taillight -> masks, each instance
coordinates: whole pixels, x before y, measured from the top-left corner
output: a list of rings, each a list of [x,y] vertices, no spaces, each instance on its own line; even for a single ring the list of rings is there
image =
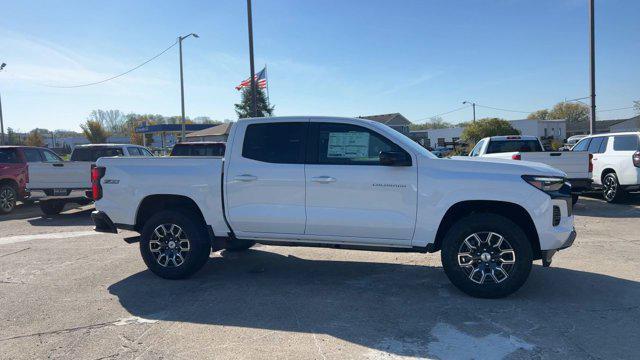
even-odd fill
[[[633,159],[633,163],[635,167],[640,167],[640,150],[634,153],[632,159]]]
[[[589,153],[589,161],[588,172],[591,173],[593,172],[593,154]]]
[[[92,194],[93,201],[96,201],[102,198],[102,188],[100,182],[101,178],[104,176],[106,168],[102,167],[92,166],[91,171]]]
[[[521,154],[513,154],[511,158],[513,159],[511,160],[521,160]]]

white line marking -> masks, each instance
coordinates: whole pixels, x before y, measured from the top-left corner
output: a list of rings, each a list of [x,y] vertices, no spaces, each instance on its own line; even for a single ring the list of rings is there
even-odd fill
[[[62,232],[41,234],[25,235],[12,236],[8,237],[4,237],[0,238],[0,245],[3,245],[17,243],[34,240],[44,240],[53,239],[70,238],[88,236],[97,235],[102,233],[91,231],[77,231],[75,232]]]

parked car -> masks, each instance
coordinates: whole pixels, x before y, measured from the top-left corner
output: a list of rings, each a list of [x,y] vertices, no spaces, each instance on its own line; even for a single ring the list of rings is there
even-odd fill
[[[609,203],[616,203],[624,200],[628,192],[640,190],[640,132],[623,132],[588,136],[580,141],[573,147],[572,151],[587,151],[593,155],[593,181],[595,185],[602,189],[603,198]]]
[[[141,146],[128,144],[90,144],[76,146],[73,150],[70,157],[71,161],[65,161],[51,150],[42,148],[27,154],[27,160],[29,167],[29,180],[27,186],[31,198],[39,201],[40,209],[47,215],[59,214],[67,203],[87,204],[92,201],[86,194],[91,188],[91,169],[99,158],[115,156],[152,156],[148,149]]]
[[[17,201],[22,200],[27,194],[25,187],[28,180],[27,162],[23,153],[23,147],[17,146],[0,146],[0,214],[8,214],[14,210]]]
[[[175,145],[172,149],[170,156],[224,156],[226,145],[222,142],[183,142]]]
[[[532,136],[521,136],[497,136],[484,138],[478,142],[469,155],[471,157],[477,157],[496,158],[516,160],[536,162],[547,164],[564,172],[571,185],[572,196],[574,204],[578,201],[579,195],[592,189],[592,156],[586,152],[545,152],[544,147],[538,137]]]
[[[118,228],[136,231],[141,236],[124,239],[129,243],[139,241],[142,258],[152,272],[166,279],[186,278],[204,266],[212,250],[244,251],[256,243],[275,245],[332,247],[336,248],[433,253],[440,250],[445,272],[454,285],[472,296],[495,298],[508,295],[521,287],[528,277],[534,259],[541,259],[547,267],[556,251],[570,247],[575,237],[570,190],[562,172],[542,163],[439,159],[407,137],[383,124],[363,119],[317,117],[271,117],[239,120],[230,131],[225,158],[100,158],[93,172],[96,211],[92,213],[96,231],[116,233]]]

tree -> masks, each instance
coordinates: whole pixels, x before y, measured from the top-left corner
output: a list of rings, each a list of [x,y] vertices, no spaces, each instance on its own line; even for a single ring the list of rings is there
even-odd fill
[[[527,119],[533,119],[546,120],[551,119],[551,115],[549,110],[545,109],[541,109],[543,110],[539,110],[532,113],[527,116]]]
[[[560,102],[554,106],[551,110],[539,110],[532,113],[528,116],[528,119],[565,119],[569,123],[579,123],[588,121],[590,116],[590,107],[584,104],[573,102]]]
[[[30,146],[43,147],[44,145],[44,140],[42,136],[39,132],[38,129],[32,129],[34,130],[30,131],[25,141],[26,146]]]
[[[88,120],[95,121],[101,124],[108,132],[115,133],[125,133],[125,126],[126,119],[125,115],[119,110],[93,110],[90,114]]]
[[[85,124],[81,124],[80,126],[83,132],[85,137],[89,140],[89,142],[93,144],[100,143],[106,143],[110,134],[109,133],[100,122],[93,120],[87,120]]]
[[[236,113],[240,119],[244,118],[253,117],[252,110],[252,95],[250,87],[247,87],[243,89],[241,96],[241,102],[234,105]],[[267,102],[266,97],[262,89],[257,89],[257,117],[264,117],[273,115],[274,106],[272,106]]]
[[[131,113],[126,116],[125,128],[130,137],[130,142],[133,144],[142,145],[144,144],[143,137],[143,133],[135,133],[135,128],[145,125],[152,125],[157,124],[158,119],[164,119],[163,115],[157,115],[147,114],[143,115]],[[145,135],[147,144],[153,144],[153,134],[147,133]]]
[[[484,118],[468,124],[463,131],[461,137],[466,143],[475,143],[481,139],[490,136],[513,135],[519,135],[520,131],[512,127],[510,123],[504,119],[494,118]]]
[[[450,123],[445,121],[440,117],[433,117],[423,124],[413,124],[410,126],[411,130],[418,130],[439,129],[450,128],[454,126]]]
[[[13,128],[9,127],[7,129],[7,144],[12,145],[22,145],[22,141],[21,140],[19,134],[17,134]]]

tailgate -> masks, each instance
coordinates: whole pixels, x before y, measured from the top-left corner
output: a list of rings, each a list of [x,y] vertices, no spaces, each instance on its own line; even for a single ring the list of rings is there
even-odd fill
[[[521,153],[522,160],[527,161],[539,162],[549,165],[566,173],[568,179],[582,179],[591,178],[589,171],[589,152],[574,152],[566,151],[564,152],[525,152]]]

